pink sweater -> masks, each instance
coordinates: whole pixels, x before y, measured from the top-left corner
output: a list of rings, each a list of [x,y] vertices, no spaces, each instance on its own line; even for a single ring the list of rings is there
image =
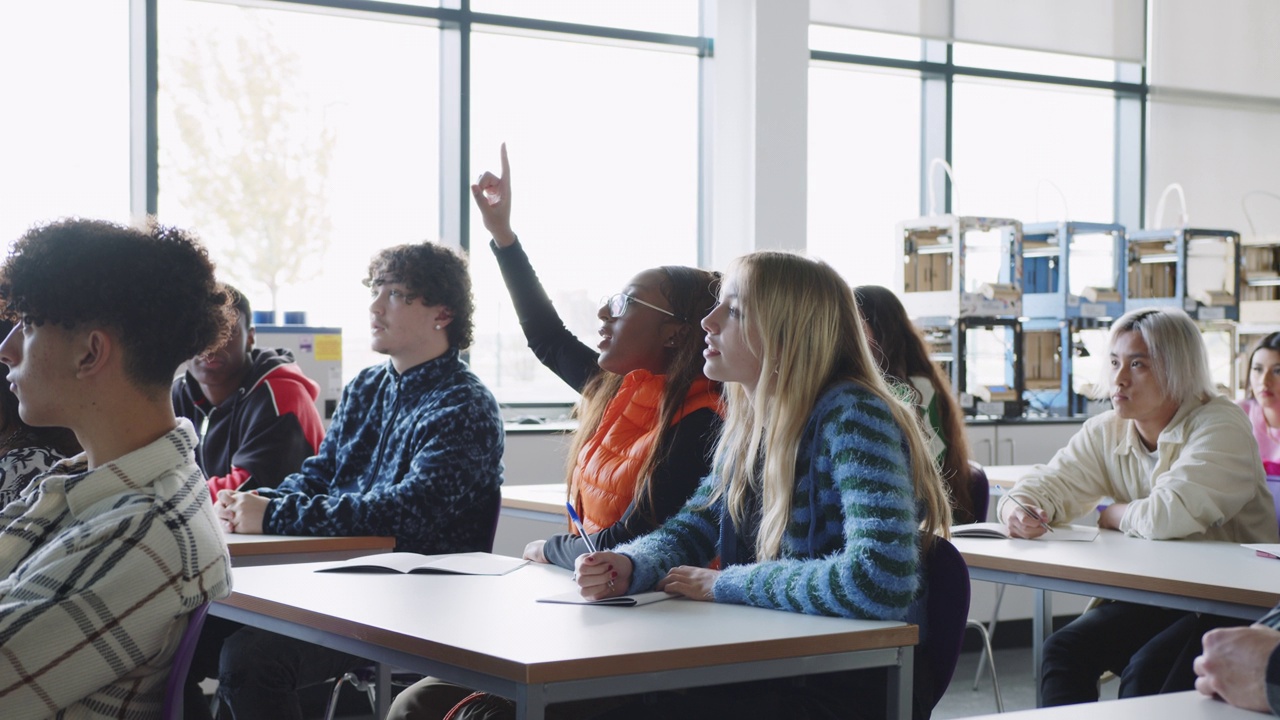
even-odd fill
[[[1272,429],[1268,427],[1262,407],[1255,399],[1251,398],[1237,402],[1249,417],[1259,448],[1267,476],[1280,475],[1280,428]]]

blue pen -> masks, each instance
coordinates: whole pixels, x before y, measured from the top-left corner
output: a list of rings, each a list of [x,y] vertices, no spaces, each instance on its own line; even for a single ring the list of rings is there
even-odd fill
[[[566,501],[565,505],[571,520],[588,548],[589,552],[594,553],[597,551],[595,546],[592,540],[585,530],[582,523],[573,506],[570,502]]]

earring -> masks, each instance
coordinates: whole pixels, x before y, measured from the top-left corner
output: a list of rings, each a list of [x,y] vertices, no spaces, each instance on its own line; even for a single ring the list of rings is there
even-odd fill
[[[441,329],[441,325],[437,323],[436,325],[435,323],[434,329],[438,331],[439,330]]]

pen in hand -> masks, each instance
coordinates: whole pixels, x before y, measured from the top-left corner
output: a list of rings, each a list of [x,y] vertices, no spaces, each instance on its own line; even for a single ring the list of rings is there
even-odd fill
[[[570,502],[566,501],[565,505],[569,516],[573,524],[586,545],[589,553],[595,553],[597,549],[591,537],[585,530],[582,523],[573,506]]]
[[[1009,495],[1009,500],[1020,508],[1031,517],[1037,520],[1042,527],[1049,532],[1054,532],[1053,528],[1043,519],[1041,518],[1039,514],[1034,512],[1028,507],[1018,500],[1016,496]]]

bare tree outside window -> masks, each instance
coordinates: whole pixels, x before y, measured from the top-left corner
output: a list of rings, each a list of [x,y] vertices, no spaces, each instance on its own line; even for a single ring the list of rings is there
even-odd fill
[[[191,37],[184,53],[167,58],[177,82],[159,90],[173,114],[178,136],[168,149],[161,137],[161,159],[171,165],[170,178],[180,178],[178,186],[161,189],[174,192],[191,215],[221,269],[221,276],[250,292],[255,284],[270,294],[272,310],[277,309],[278,291],[316,278],[331,243],[332,223],[327,204],[327,185],[337,137],[325,120],[309,112],[297,54],[278,47],[269,21],[260,18],[245,25],[243,31],[232,36],[213,34]]]

